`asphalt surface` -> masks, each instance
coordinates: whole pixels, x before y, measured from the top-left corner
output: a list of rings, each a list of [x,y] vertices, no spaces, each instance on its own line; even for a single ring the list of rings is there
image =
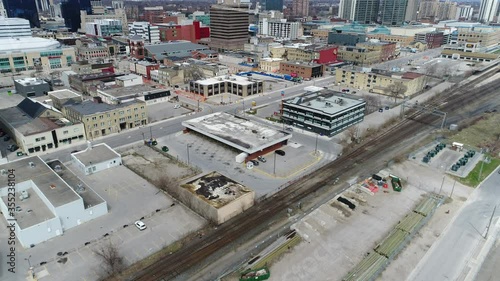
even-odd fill
[[[498,206],[500,202],[500,175],[495,171],[490,177],[486,179],[469,199],[460,212],[456,214],[454,220],[440,236],[438,241],[433,245],[426,255],[416,267],[408,279],[415,281],[442,280],[463,280],[470,272],[474,270],[474,265],[473,261],[477,258],[482,248],[487,231],[495,206]],[[492,228],[498,218],[498,212],[496,212],[493,217]],[[490,267],[490,271],[498,272],[498,268]],[[477,280],[499,280],[486,278]]]
[[[234,113],[241,112],[244,108],[243,102],[226,105],[215,105],[201,104],[200,106],[203,110],[193,115],[187,115],[166,120],[150,124],[141,128],[137,128],[123,131],[119,134],[110,135],[94,140],[90,140],[94,144],[105,143],[114,148],[127,145],[133,143],[142,141],[151,137],[156,138],[163,137],[183,130],[184,128],[181,124],[183,121],[217,112],[225,112]],[[285,92],[285,99],[297,95],[302,94],[304,87],[315,85],[321,87],[326,86],[334,82],[334,77],[329,76],[327,77],[319,78],[314,81],[309,81],[282,89],[276,90],[263,96],[256,96],[245,99],[245,108],[249,108],[253,100],[259,105],[267,104],[277,102],[281,100],[281,91]],[[70,152],[74,150],[81,150],[86,148],[86,143],[69,148],[60,150],[41,156],[43,160],[56,159],[66,162],[70,160]]]

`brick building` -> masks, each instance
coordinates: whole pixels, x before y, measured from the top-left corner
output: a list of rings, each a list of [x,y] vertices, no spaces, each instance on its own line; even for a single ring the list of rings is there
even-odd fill
[[[324,68],[322,64],[312,62],[291,61],[287,62],[280,62],[280,73],[287,74],[291,75],[295,77],[301,77],[307,79],[323,76]]]

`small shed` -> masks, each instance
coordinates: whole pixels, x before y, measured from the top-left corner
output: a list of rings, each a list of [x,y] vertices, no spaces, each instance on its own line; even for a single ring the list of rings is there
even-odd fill
[[[88,141],[88,146],[86,150],[78,152],[72,153],[71,156],[73,163],[83,172],[88,175],[107,169],[117,166],[121,165],[122,163],[121,155],[115,151],[110,147],[106,144],[99,144],[94,146]]]

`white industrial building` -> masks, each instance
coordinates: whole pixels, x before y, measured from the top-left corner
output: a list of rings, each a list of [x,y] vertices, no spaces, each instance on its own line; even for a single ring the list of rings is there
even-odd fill
[[[298,22],[287,22],[286,19],[271,19],[263,18],[259,23],[259,32],[261,35],[274,37],[280,40],[293,40],[298,38],[301,34],[300,29],[302,25]]]
[[[47,164],[38,157],[30,157],[0,165],[0,178],[2,178],[0,186],[0,209],[5,219],[10,223],[14,223],[16,236],[23,247],[28,248],[63,234],[67,230],[106,214],[108,210],[106,201],[57,160]],[[9,171],[15,171],[15,194],[9,193],[8,187]],[[11,209],[7,208],[7,203],[15,200],[15,206]]]
[[[75,166],[81,171],[87,175],[91,174],[114,167],[122,165],[122,160],[120,155],[105,143],[92,146],[90,142],[88,142],[88,146],[86,150],[74,153],[71,154],[72,161]]]
[[[120,76],[115,78],[116,84],[117,85],[123,87],[128,87],[132,86],[141,85],[143,84],[143,80],[142,76],[134,74],[128,74],[126,75]]]
[[[153,44],[155,43],[159,43],[160,41],[160,34],[158,26],[153,25],[148,22],[132,22],[134,23],[129,23],[128,28],[130,37],[131,36],[139,36],[146,41]]]
[[[29,21],[24,19],[18,18],[6,18],[0,17],[0,38],[11,38],[28,37],[32,37],[32,34]]]

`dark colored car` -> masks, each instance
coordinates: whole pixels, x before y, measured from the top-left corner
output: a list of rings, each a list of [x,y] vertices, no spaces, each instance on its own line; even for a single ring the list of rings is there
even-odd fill
[[[12,152],[16,151],[19,147],[17,145],[13,144],[11,145],[9,145],[8,150],[10,150]]]
[[[281,150],[276,150],[275,153],[281,156],[284,156],[286,154],[285,151]]]
[[[264,157],[260,156],[258,156],[257,159],[262,162],[265,163],[267,161]]]
[[[379,108],[379,112],[383,112],[385,110],[383,108]]]
[[[254,166],[258,166],[259,164],[259,162],[255,160],[250,160],[253,164]]]
[[[387,106],[386,105],[385,110],[389,110],[390,108],[391,107]]]

